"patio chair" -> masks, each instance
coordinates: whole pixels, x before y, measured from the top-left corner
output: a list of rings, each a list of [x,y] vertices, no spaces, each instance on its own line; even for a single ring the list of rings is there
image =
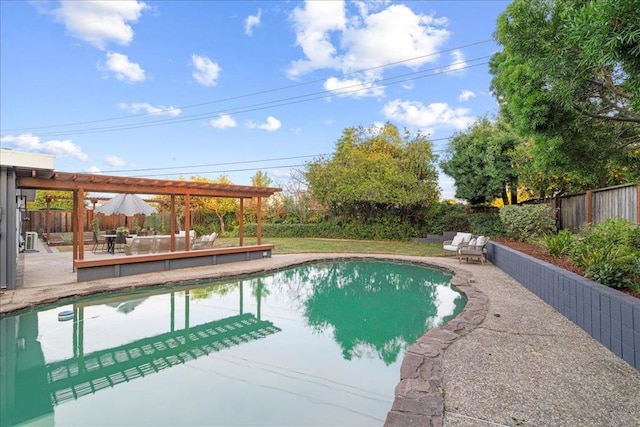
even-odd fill
[[[473,237],[472,233],[458,232],[452,240],[444,241],[443,244],[444,255],[446,256],[448,252],[453,252],[451,253],[457,254],[459,248],[462,243],[468,243]]]
[[[121,252],[124,252],[124,247],[126,244],[126,237],[124,233],[118,233],[114,242],[115,246],[114,251],[117,250]]]
[[[458,258],[461,263],[463,258],[467,260],[468,263],[470,259],[479,260],[483,265],[486,260],[485,247],[490,239],[484,236],[480,236],[474,239],[473,239],[467,243],[466,242],[461,244],[458,250]]]
[[[213,246],[213,244],[217,237],[217,233],[214,232],[209,235],[202,236],[200,240],[194,243],[192,249],[211,249]]]
[[[106,240],[100,240],[97,232],[93,231],[93,242],[92,253],[94,253],[95,254],[98,250],[99,247],[102,253],[105,251]]]

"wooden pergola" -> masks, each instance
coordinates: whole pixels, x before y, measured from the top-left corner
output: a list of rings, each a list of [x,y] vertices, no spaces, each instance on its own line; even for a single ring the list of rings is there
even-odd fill
[[[73,253],[74,267],[82,264],[84,259],[83,219],[85,214],[84,202],[87,192],[158,195],[170,196],[170,215],[172,219],[170,227],[171,241],[171,253],[175,252],[175,234],[176,196],[184,196],[185,222],[185,251],[188,252],[190,247],[190,209],[191,197],[239,198],[239,245],[243,247],[244,231],[244,199],[257,199],[257,246],[262,245],[262,200],[282,190],[280,188],[233,185],[187,181],[180,181],[79,173],[58,172],[47,170],[30,170],[22,169],[17,171],[16,187],[22,189],[72,191],[73,195]],[[103,263],[117,263],[117,260],[107,260]],[[181,257],[186,256],[181,252],[177,252]],[[152,261],[154,256],[147,256]]]

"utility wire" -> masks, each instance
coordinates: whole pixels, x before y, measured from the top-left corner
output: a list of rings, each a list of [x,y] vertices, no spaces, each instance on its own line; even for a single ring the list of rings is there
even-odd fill
[[[254,163],[268,162],[286,160],[309,158],[313,157],[318,158],[331,155],[331,153],[322,153],[318,154],[313,154],[309,155],[288,157],[267,159],[253,160],[207,164],[164,167],[152,168],[127,169],[117,170],[110,170],[100,171],[103,173],[118,173],[141,172],[160,171],[182,169],[195,169],[205,167],[210,167],[247,164]],[[442,137],[444,138],[429,139],[430,142],[450,140],[453,137]],[[260,167],[258,168],[242,169],[242,171],[267,169],[267,167]],[[196,172],[199,173],[208,173],[231,172],[236,170],[226,170],[228,171],[204,172]],[[284,166],[277,166],[280,167],[294,167],[299,165],[286,165]],[[443,152],[447,150],[431,150],[434,152]],[[159,175],[144,175],[147,176],[161,176]],[[179,175],[177,173],[169,175]],[[185,172],[188,173],[197,173],[195,172]],[[278,167],[270,167],[274,169]]]
[[[167,125],[213,118],[228,114],[239,114],[306,102],[329,97],[338,97],[363,91],[367,91],[380,86],[379,82],[388,85],[393,85],[453,72],[447,68],[438,67],[431,69],[380,80],[370,87],[365,87],[360,83],[342,88],[338,91],[323,91],[256,104],[248,106],[203,113],[172,119],[162,119],[136,124],[91,128],[67,131],[45,132],[38,134],[42,136],[76,135],[81,134],[110,132]],[[455,70],[456,71],[464,70],[487,64],[489,62],[482,62],[471,65],[466,65]],[[487,56],[451,64],[451,66],[488,58]],[[436,71],[430,74],[420,75],[426,71]],[[411,77],[399,79],[407,76]]]
[[[1,129],[2,132],[17,132],[29,130],[51,129],[55,128],[76,126],[113,121],[137,118],[142,117],[156,115],[160,113],[167,113],[173,111],[190,109],[213,104],[226,102],[263,95],[300,87],[324,81],[329,77],[324,77],[317,79],[308,81],[292,85],[284,86],[265,90],[212,101],[165,109],[159,112],[151,112],[129,115],[118,116],[109,118],[53,125],[24,128]],[[408,63],[414,61],[483,44],[493,42],[492,38],[483,40],[419,56],[374,67],[366,68],[343,74],[343,76],[351,76],[371,71]]]

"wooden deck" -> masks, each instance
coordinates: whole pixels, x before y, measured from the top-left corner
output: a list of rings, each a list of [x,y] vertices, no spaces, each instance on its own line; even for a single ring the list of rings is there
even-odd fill
[[[184,251],[169,252],[153,254],[123,256],[86,260],[74,260],[74,266],[77,272],[77,281],[79,282],[149,273],[154,272],[197,267],[234,262],[239,262],[271,257],[274,245],[258,245],[229,247]]]

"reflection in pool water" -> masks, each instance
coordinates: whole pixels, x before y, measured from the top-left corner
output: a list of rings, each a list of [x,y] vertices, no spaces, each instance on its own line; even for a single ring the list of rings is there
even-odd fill
[[[428,330],[453,318],[464,306],[467,299],[449,286],[450,276],[441,271],[405,263],[366,261],[344,261],[308,264],[252,277],[167,288],[155,288],[136,293],[103,295],[4,317],[0,321],[0,426],[12,426],[20,424],[63,425],[381,425],[390,409],[405,349]],[[63,310],[73,310],[73,320],[59,321],[57,316]]]

